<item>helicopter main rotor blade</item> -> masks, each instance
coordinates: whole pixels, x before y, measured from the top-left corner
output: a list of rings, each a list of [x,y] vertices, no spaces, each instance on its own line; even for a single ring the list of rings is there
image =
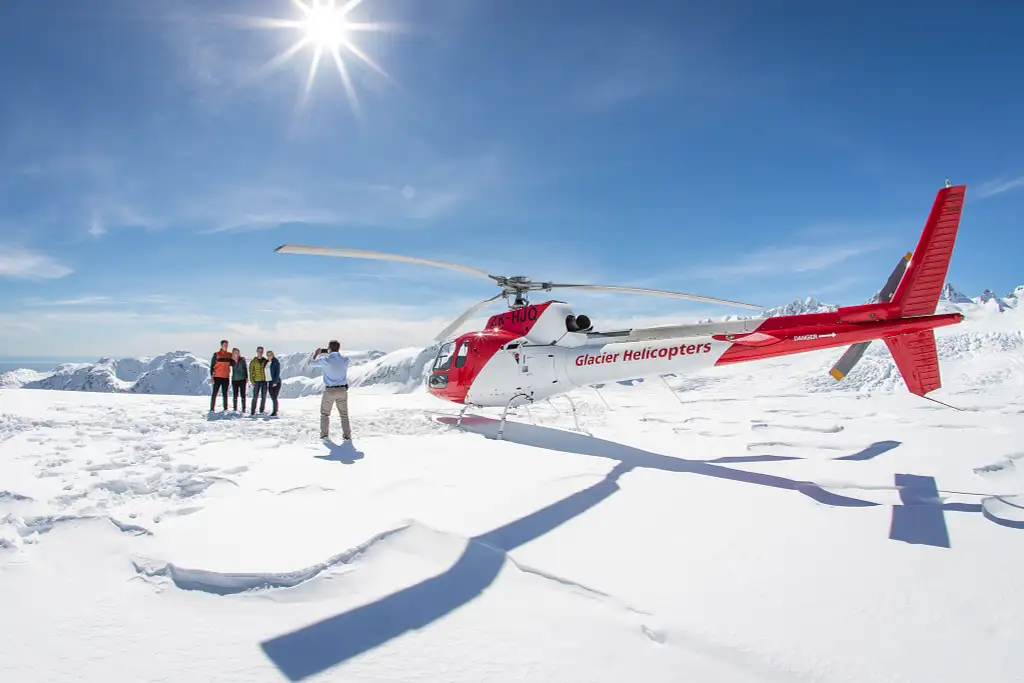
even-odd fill
[[[686,299],[703,302],[723,304],[751,309],[763,310],[763,306],[703,296],[670,291],[632,287],[579,284],[545,284],[545,288],[569,288],[585,290],[611,291],[655,295]]]
[[[487,279],[494,280],[492,276],[482,269],[426,258],[355,249],[339,248],[291,244],[286,244],[276,248],[274,252],[281,253],[329,256],[406,262],[427,265],[444,268]]]
[[[499,292],[498,294],[473,305],[435,336],[434,341],[435,343],[444,341],[453,332],[476,312],[492,302],[502,297],[505,293]]]

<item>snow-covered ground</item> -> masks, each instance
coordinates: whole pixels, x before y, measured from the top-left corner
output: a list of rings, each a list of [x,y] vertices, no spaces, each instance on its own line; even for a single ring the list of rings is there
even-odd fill
[[[573,392],[583,432],[576,432],[564,398],[518,411],[501,442],[494,439],[496,410],[453,429],[455,408],[398,382],[374,384],[352,391],[353,445],[324,445],[317,440],[317,396],[283,400],[279,419],[207,413],[208,397],[0,389],[0,682],[135,681],[254,683],[291,680],[495,682],[549,681],[850,682],[1006,682],[1024,680],[1024,593],[1016,590],[1024,557],[1024,351],[1020,309],[1004,308],[939,331],[944,387],[933,395],[960,411],[907,394],[878,343],[841,385],[824,374],[842,350],[721,369],[699,377],[658,379]]]

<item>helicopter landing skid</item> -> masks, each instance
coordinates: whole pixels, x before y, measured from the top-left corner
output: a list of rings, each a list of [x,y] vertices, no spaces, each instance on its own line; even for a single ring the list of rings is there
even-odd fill
[[[528,394],[516,394],[504,405],[495,440],[502,440],[503,438],[509,410],[517,399],[524,398],[528,400],[520,406],[526,409],[531,422],[534,422],[529,406],[534,401]],[[485,407],[474,404],[464,404],[458,413],[454,423],[450,422],[453,415],[449,413],[444,414],[442,421],[448,424],[451,429],[462,430],[463,421],[468,411],[472,408],[481,408]],[[573,431],[585,433],[580,425],[576,403],[570,397],[564,396],[571,406],[575,427]],[[561,412],[548,400],[549,404],[555,412]]]

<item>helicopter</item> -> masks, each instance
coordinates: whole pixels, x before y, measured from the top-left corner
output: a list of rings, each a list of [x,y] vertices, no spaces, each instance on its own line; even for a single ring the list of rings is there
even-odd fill
[[[449,269],[492,281],[501,291],[471,307],[436,335],[437,354],[424,383],[433,396],[462,406],[457,426],[468,408],[504,407],[497,437],[501,438],[509,408],[562,396],[572,389],[654,375],[684,374],[716,367],[844,346],[848,347],[829,372],[837,382],[847,376],[873,340],[884,340],[910,392],[923,397],[941,386],[934,329],[962,322],[961,313],[935,314],[960,222],[967,185],[952,186],[948,181],[937,193],[914,252],[905,253],[871,303],[841,307],[832,312],[748,318],[728,321],[603,330],[596,329],[591,316],[576,312],[568,302],[553,299],[530,304],[529,294],[557,289],[619,292],[671,297],[762,310],[758,305],[680,292],[633,287],[536,281],[526,276],[499,276],[478,268],[426,258],[362,250],[291,244],[281,245],[274,252],[398,261]],[[451,335],[477,311],[504,297],[508,310],[491,316],[481,330]]]

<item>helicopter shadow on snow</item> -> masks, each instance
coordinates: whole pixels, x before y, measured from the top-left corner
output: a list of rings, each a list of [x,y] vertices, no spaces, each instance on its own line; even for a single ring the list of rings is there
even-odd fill
[[[811,482],[793,480],[780,476],[723,467],[722,464],[732,464],[783,461],[801,459],[793,456],[764,455],[732,456],[709,460],[691,460],[664,455],[578,432],[508,421],[502,439],[522,445],[593,457],[605,458],[636,468],[654,469],[668,472],[689,473],[798,492],[824,504],[843,507],[872,507],[877,503],[830,492]],[[480,416],[465,416],[462,422],[462,429],[490,438],[496,438],[500,421]],[[898,441],[877,442],[857,453],[837,459],[866,460],[883,454],[901,445]],[[439,416],[438,421],[454,425],[455,419]]]
[[[620,463],[597,483],[514,521],[468,540],[464,551],[457,561],[446,571],[375,601],[260,643],[265,654],[288,680],[298,681],[320,673],[382,645],[405,634],[425,627],[449,614],[478,597],[493,583],[506,563],[507,553],[550,532],[594,507],[619,490],[617,479],[634,467]]]
[[[725,464],[780,461],[802,459],[791,456],[759,455],[725,457],[712,460],[692,460],[663,455],[586,434],[530,424],[507,422],[502,438],[519,444],[576,454],[610,459],[634,468],[647,468],[671,472],[695,474],[797,492],[823,504],[839,507],[879,507],[883,504],[830,492],[814,482],[789,479],[784,477],[721,466]],[[987,520],[1007,528],[1024,529],[1024,523],[995,516],[980,504],[944,502],[934,477],[922,475],[895,473],[893,488],[899,492],[900,504],[893,505],[889,539],[913,544],[952,548],[944,513],[951,512],[980,514]],[[871,460],[893,450],[901,445],[900,441],[887,440],[873,443],[858,452],[830,459],[834,461],[857,462]],[[499,420],[480,416],[463,418],[462,429],[490,438],[496,438]],[[455,418],[441,417],[439,421],[454,425]]]
[[[591,510],[619,490],[618,480],[623,474],[641,468],[700,475],[795,491],[823,504],[844,507],[879,507],[878,503],[832,493],[811,482],[798,481],[772,475],[723,467],[720,462],[764,462],[779,458],[775,456],[748,456],[710,461],[680,459],[578,433],[519,423],[507,423],[503,438],[519,444],[608,459],[617,462],[610,472],[596,483],[510,523],[469,539],[463,554],[449,570],[380,599],[260,643],[263,651],[289,680],[298,681],[317,674],[382,645],[409,632],[428,626],[478,597],[494,582],[506,561],[507,554]],[[935,503],[933,478],[904,475],[904,480],[897,479],[904,505],[895,506],[890,538],[912,543],[949,547],[943,512],[948,511],[981,512],[981,506]],[[463,420],[463,428],[485,436],[496,437],[499,421],[470,415]],[[846,458],[864,461],[900,446],[899,442],[880,442]],[[455,422],[455,418],[441,417],[441,421]],[[896,515],[901,508],[908,514]]]

